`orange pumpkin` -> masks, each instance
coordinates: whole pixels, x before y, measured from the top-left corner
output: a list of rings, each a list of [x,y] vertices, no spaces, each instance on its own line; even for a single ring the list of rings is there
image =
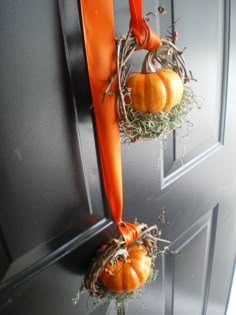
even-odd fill
[[[164,112],[168,111],[175,106],[181,101],[183,94],[183,83],[180,77],[177,73],[170,69],[160,69],[155,72],[145,73],[133,73],[128,76],[127,81],[127,85],[131,90],[131,105],[134,110],[147,113],[154,113],[163,111]]]
[[[142,245],[136,246],[138,245],[134,244],[128,248],[128,256],[126,260],[122,259],[118,259],[112,262],[108,262],[105,267],[100,277],[101,283],[111,291],[119,293],[126,292],[130,292],[135,290],[141,285],[145,283],[150,274],[151,264],[151,257],[148,256],[146,248]]]

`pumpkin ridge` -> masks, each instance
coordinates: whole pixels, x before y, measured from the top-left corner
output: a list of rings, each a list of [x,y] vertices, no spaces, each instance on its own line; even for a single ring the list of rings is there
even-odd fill
[[[127,292],[136,290],[140,285],[140,280],[137,274],[135,268],[131,265],[133,264],[128,262],[125,269],[124,268],[123,277],[123,292]]]
[[[165,75],[163,75],[165,71],[165,69],[159,69],[161,70],[157,70],[157,72],[156,72],[161,81],[164,85],[166,96],[165,102],[163,102],[163,105],[161,110],[164,111],[166,107],[170,107],[170,99],[172,98],[169,92],[170,88],[169,90],[170,80],[167,79]]]
[[[157,102],[156,106],[158,106],[158,108],[152,112],[158,112],[162,111],[166,104],[167,99],[168,95],[167,94],[167,90],[165,85],[161,78],[156,71],[155,75],[157,76],[158,80],[158,82],[156,82],[155,89],[153,92],[154,94],[156,89],[157,93],[158,92],[157,98]],[[157,86],[158,84],[158,88],[157,90]]]
[[[146,74],[146,77],[144,90],[144,94],[149,101],[150,99],[150,103],[148,104],[144,104],[144,107],[146,107],[148,113],[150,111],[153,105],[152,102],[152,97],[153,99],[152,92],[152,80],[149,78],[152,78],[152,73],[148,74]]]
[[[161,77],[162,81],[165,85],[167,94],[167,100],[165,106],[163,107],[163,111],[165,112],[169,110],[175,106],[181,101],[183,93],[183,84],[181,79],[178,74],[174,71],[170,69],[162,69],[158,71],[158,75]]]
[[[143,284],[147,279],[150,273],[150,270],[147,271],[147,270],[141,266],[141,264],[136,264],[135,267],[132,263],[133,270],[134,269],[139,280],[140,284]]]
[[[151,265],[151,258],[148,256],[144,257],[146,258],[142,257],[141,261],[140,259],[132,259],[132,262],[131,262],[134,267],[137,268],[141,268],[139,269],[143,271],[144,268],[142,267],[146,266],[150,267]]]

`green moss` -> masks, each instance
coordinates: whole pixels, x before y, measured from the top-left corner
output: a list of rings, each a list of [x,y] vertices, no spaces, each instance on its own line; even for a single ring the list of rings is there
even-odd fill
[[[146,140],[159,138],[166,139],[169,133],[177,128],[182,127],[187,120],[186,116],[191,110],[194,105],[198,105],[198,99],[194,94],[190,86],[185,86],[184,91],[183,97],[180,103],[168,112],[152,113],[147,113],[139,112],[134,110],[128,105],[126,105],[127,116],[130,122],[122,121],[120,123],[121,135],[125,138],[125,142],[134,142],[138,140]]]
[[[149,278],[147,280],[144,285],[140,286],[139,288],[134,291],[130,292],[118,293],[112,292],[107,289],[101,286],[101,290],[103,290],[104,298],[107,302],[108,301],[114,300],[115,302],[116,308],[118,313],[123,309],[127,307],[129,303],[137,299],[142,298],[144,291],[144,289],[145,285],[154,281],[155,281],[159,271],[155,270],[152,266]]]
[[[106,288],[101,284],[99,282],[98,287],[98,296],[93,304],[93,307],[99,306],[104,304],[108,302],[115,301],[115,304],[118,315],[124,309],[126,309],[129,303],[140,298],[142,298],[144,292],[144,288],[146,284],[150,283],[156,280],[159,271],[154,269],[154,265],[155,255],[152,260],[152,266],[149,277],[145,283],[144,285],[140,286],[137,290],[130,292],[119,293],[113,292]],[[88,291],[82,286],[82,289],[77,293],[76,297],[72,299],[73,304],[76,305],[79,301],[81,294],[82,294]]]

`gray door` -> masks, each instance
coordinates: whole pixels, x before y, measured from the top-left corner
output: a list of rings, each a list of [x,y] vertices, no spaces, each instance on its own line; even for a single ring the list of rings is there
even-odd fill
[[[41,1],[2,1],[0,12],[1,49],[0,54],[1,70],[0,145],[1,195],[0,228],[0,313],[4,315],[75,314],[114,314],[114,304],[94,307],[87,295],[83,295],[77,307],[72,305],[72,299],[75,295],[83,278],[84,271],[98,247],[110,238],[112,229],[103,195],[96,146],[96,133],[93,122],[93,116],[80,19],[77,0],[64,1]],[[167,27],[174,21],[181,18],[175,26],[179,33],[178,47],[187,46],[186,56],[189,66],[199,82],[193,83],[196,93],[203,98],[201,110],[194,108],[189,119],[194,124],[174,133],[163,146],[160,141],[138,142],[129,146],[122,145],[124,192],[124,219],[132,221],[137,217],[139,221],[150,225],[156,224],[161,228],[163,238],[171,240],[170,253],[157,259],[158,278],[155,282],[146,286],[143,297],[130,303],[126,314],[225,315],[236,252],[235,210],[236,204],[236,172],[234,165],[236,158],[236,149],[234,144],[236,99],[235,94],[235,65],[236,44],[234,38],[236,4],[232,1],[175,1],[164,1],[169,14],[150,22],[161,34],[165,34]],[[126,33],[129,17],[127,1],[115,0],[116,35]],[[144,0],[144,11],[153,11],[158,2]],[[134,58],[134,63],[141,64],[142,53]]]
[[[168,2],[167,11],[172,13],[173,21],[177,21],[175,28],[179,33],[177,44],[180,48],[187,47],[186,56],[189,67],[198,81],[192,84],[196,93],[203,97],[201,110],[194,108],[189,117],[193,125],[177,131],[169,138],[164,151],[160,142],[135,143],[123,149],[125,198],[125,212],[128,219],[132,220],[137,211],[139,222],[157,223],[162,230],[164,239],[169,239],[172,243],[170,247],[173,254],[163,256],[157,264],[159,275],[157,282],[146,287],[144,298],[130,305],[128,314],[187,314],[225,314],[231,279],[235,260],[236,246],[236,235],[235,231],[236,217],[235,179],[236,173],[234,165],[236,150],[234,138],[235,131],[235,94],[234,90],[235,78],[235,43],[233,32],[229,31],[234,29],[236,8],[235,2],[223,1],[185,1],[177,0]],[[165,15],[158,20],[160,33],[164,34],[167,27],[171,24],[170,15]],[[166,214],[166,224],[162,226],[157,221],[162,218],[162,213]],[[148,9],[153,10],[157,2],[153,1]]]

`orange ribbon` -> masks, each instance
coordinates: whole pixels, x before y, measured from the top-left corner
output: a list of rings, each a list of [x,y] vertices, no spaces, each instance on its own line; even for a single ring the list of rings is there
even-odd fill
[[[122,222],[123,199],[122,178],[121,153],[119,125],[116,108],[116,80],[112,83],[109,94],[104,95],[108,85],[109,79],[115,72],[116,62],[114,24],[113,0],[80,0],[86,54],[89,76],[93,102],[98,140],[104,187],[106,196],[109,204],[112,217],[117,226],[118,231],[123,237],[128,247],[139,235],[141,231],[139,225],[135,223]],[[149,49],[153,49],[160,46],[160,39],[150,28],[142,17],[142,0],[130,0],[131,21],[130,24],[131,30],[141,48]]]
[[[136,223],[125,222],[121,221],[117,226],[117,228],[118,232],[122,235],[126,244],[126,247],[129,247],[139,236],[141,232],[141,225],[140,225]]]
[[[85,44],[88,69],[95,115],[98,140],[103,178],[104,188],[114,222],[118,224],[122,219],[123,200],[121,157],[119,125],[116,109],[116,96],[114,83],[111,88],[114,94],[103,95],[108,85],[108,80],[115,71],[116,64],[115,47],[114,21],[113,6],[113,1],[109,0],[80,0]]]
[[[139,47],[138,50],[142,49],[153,50],[157,49],[162,45],[161,40],[159,36],[152,30],[143,17],[142,8],[142,0],[129,0],[130,14],[131,15],[130,26],[131,31],[134,36]]]

